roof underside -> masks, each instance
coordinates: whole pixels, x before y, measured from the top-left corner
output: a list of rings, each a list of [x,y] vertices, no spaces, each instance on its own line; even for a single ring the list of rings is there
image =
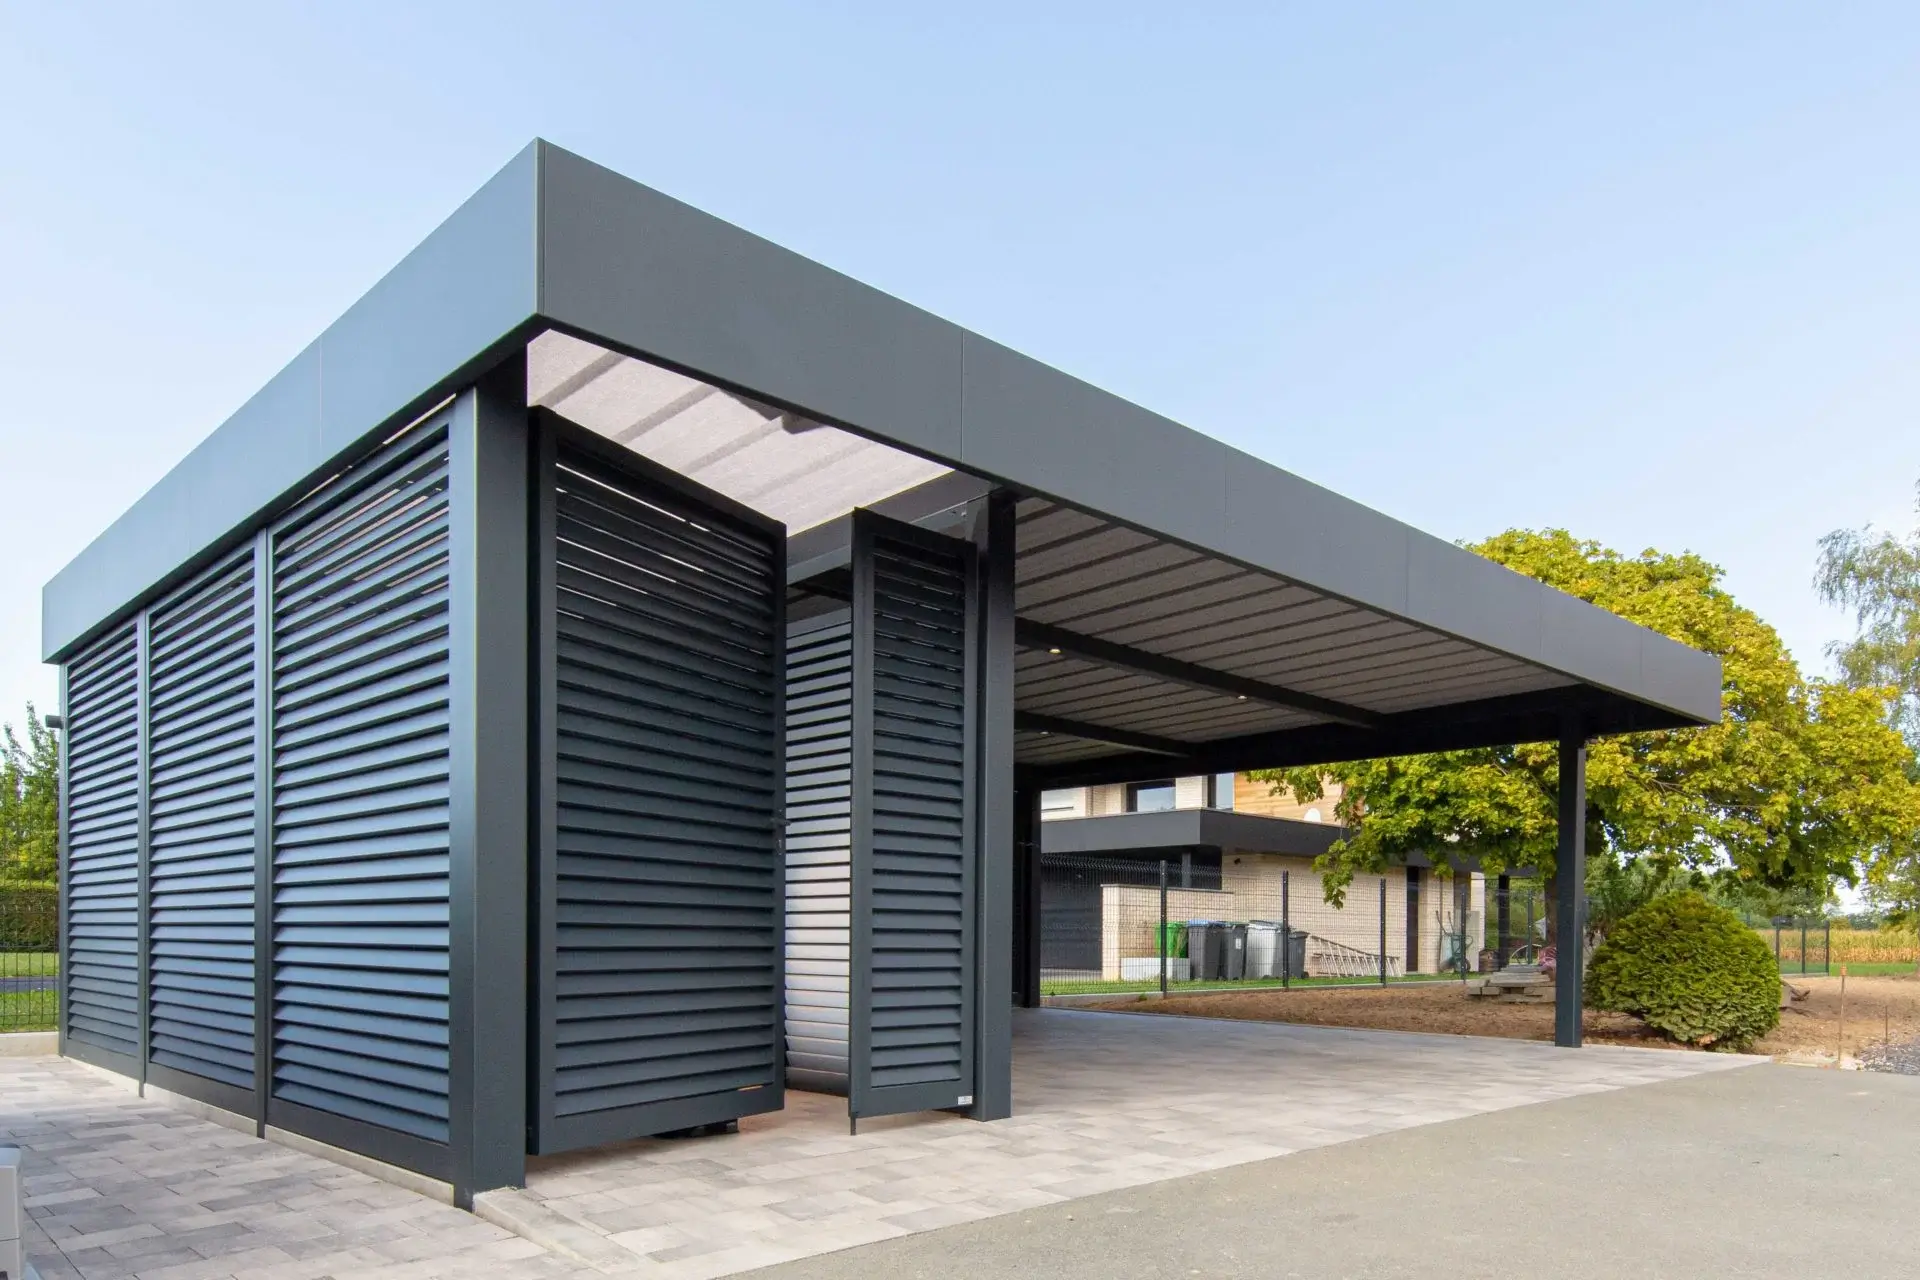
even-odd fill
[[[1023,625],[1016,665],[1017,761],[1034,767],[1092,763],[1152,744],[1163,757],[1212,743],[1342,723],[1338,716],[1205,684],[1207,672],[1380,717],[1575,686],[1571,678],[1045,498],[1027,497],[1017,507],[1016,612]],[[548,331],[527,346],[527,398],[782,523],[795,535],[955,473],[937,462],[571,336]],[[1146,669],[1074,641],[1094,641],[1194,668],[1185,679]]]

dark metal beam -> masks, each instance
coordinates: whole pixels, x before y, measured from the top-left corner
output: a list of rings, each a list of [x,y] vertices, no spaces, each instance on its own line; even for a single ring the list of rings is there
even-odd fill
[[[1184,757],[1194,750],[1195,744],[1158,736],[1098,725],[1040,713],[1017,711],[1014,718],[1016,731],[1068,736],[1167,756]],[[1154,776],[1165,776],[1164,772]]]
[[[1148,674],[1190,687],[1310,713],[1343,724],[1364,728],[1376,727],[1386,719],[1378,713],[1330,699],[1239,676],[1029,619],[1016,621],[1016,639],[1022,647],[1062,653],[1099,664]]]
[[[1558,835],[1555,875],[1556,897],[1555,1044],[1564,1047],[1581,1047],[1583,1034],[1586,777],[1586,741],[1580,728],[1570,719],[1559,742],[1557,823]]]
[[[1611,733],[1686,728],[1690,722],[1674,714],[1587,688],[1564,688],[1504,696],[1461,707],[1438,707],[1394,714],[1377,730],[1360,730],[1348,725],[1322,724],[1191,744],[1180,759],[1170,761],[1156,748],[1058,764],[1034,766],[1040,786],[1055,787],[1090,785],[1265,768],[1282,768],[1441,751],[1559,740],[1567,714],[1578,713],[1589,727],[1597,721],[1609,724]]]

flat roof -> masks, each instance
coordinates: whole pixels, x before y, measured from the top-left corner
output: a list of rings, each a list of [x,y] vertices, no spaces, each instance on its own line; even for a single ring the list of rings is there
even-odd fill
[[[854,507],[960,475],[1019,493],[1020,760],[1053,776],[1148,776],[1553,736],[1570,713],[1592,734],[1715,722],[1721,710],[1718,660],[1417,530],[544,142],[532,143],[52,580],[43,593],[43,650],[50,661],[205,561],[379,434],[421,413],[505,358],[528,359],[530,397],[591,426],[772,514],[798,533]]]

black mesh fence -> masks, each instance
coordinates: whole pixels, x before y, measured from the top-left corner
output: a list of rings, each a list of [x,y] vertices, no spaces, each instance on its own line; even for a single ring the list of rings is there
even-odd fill
[[[0,1034],[55,1029],[58,1008],[57,895],[52,885],[0,882]]]
[[[1051,854],[1041,859],[1040,959],[1042,994],[1055,995],[1224,987],[1350,984],[1441,978],[1489,969],[1504,936],[1508,953],[1524,952],[1527,921],[1509,919],[1506,935],[1489,922],[1490,895],[1481,877],[1446,877],[1402,870],[1355,878],[1332,903],[1309,859],[1278,856],[1193,853],[1171,858]]]

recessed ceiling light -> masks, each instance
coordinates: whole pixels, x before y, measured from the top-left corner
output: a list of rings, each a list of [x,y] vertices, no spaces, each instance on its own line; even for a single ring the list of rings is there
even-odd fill
[[[1049,654],[1056,656],[1060,655],[1063,651],[1059,648],[1055,647],[1048,650]]]

